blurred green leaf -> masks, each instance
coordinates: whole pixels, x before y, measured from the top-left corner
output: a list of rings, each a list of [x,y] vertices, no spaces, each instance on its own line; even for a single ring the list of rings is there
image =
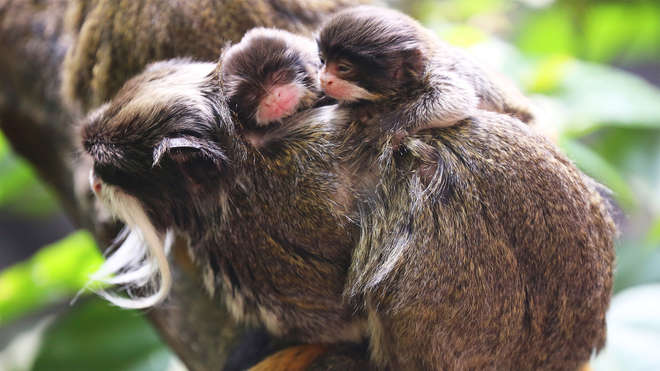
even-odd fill
[[[595,371],[647,370],[660,370],[660,329],[660,285],[654,284],[630,289],[620,293],[613,298],[607,317],[607,344],[596,359],[589,363]]]
[[[54,211],[57,205],[53,197],[38,179],[33,169],[28,163],[17,156],[11,150],[9,144],[0,131],[0,207],[13,211],[35,215],[43,215]]]
[[[616,198],[621,203],[623,207],[629,209],[633,208],[637,201],[630,187],[615,168],[599,155],[578,141],[564,138],[560,142],[560,146],[567,156],[573,160],[581,170],[601,182],[613,191]]]
[[[617,251],[617,265],[615,279],[614,291],[618,292],[626,288],[649,283],[656,283],[660,282],[660,250],[642,241],[636,239],[620,241]]]
[[[605,62],[611,61],[622,56],[630,61],[646,59],[660,52],[660,7],[654,4],[637,2],[639,3],[608,3],[591,5],[585,14],[584,31],[585,47],[581,57],[594,61]]]
[[[119,309],[102,300],[95,298],[76,306],[73,311],[58,319],[45,333],[32,370],[37,371],[69,371],[73,370],[118,371],[144,371],[151,370],[158,371],[165,370],[174,357],[161,341],[155,332],[139,312]]]
[[[640,212],[645,214],[642,220],[646,219],[650,222],[654,216],[658,218],[660,209],[660,194],[657,190],[660,186],[660,130],[619,127],[612,127],[601,130],[597,133],[586,138],[591,148],[598,153],[617,169],[618,173],[632,186],[637,199],[642,200]]]
[[[568,125],[565,129],[567,135],[578,136],[604,126],[613,126],[643,128],[660,128],[660,90],[643,80],[629,73],[609,67],[582,62],[574,64],[567,70],[558,93],[556,97],[560,100],[568,112]]]
[[[658,218],[652,225],[647,236],[647,243],[655,249],[659,249],[660,247],[660,218]]]
[[[1,161],[8,155],[9,151],[9,144],[7,140],[1,131],[0,132],[0,161]]]
[[[565,7],[557,6],[552,8],[538,12],[532,13],[527,20],[518,27],[520,31],[518,35],[516,44],[524,53],[533,56],[571,55],[575,55],[579,45],[576,33],[575,25]]]
[[[441,37],[445,40],[451,44],[462,47],[468,47],[473,45],[479,43],[483,42],[487,40],[487,35],[480,30],[473,27],[465,26],[456,26],[458,27],[453,27],[447,32],[442,33]]]
[[[630,31],[637,26],[636,22],[630,22],[628,11],[628,7],[624,4],[610,3],[612,4],[602,4],[591,7],[586,15],[584,36],[586,40],[584,54],[588,59],[596,61],[606,61],[611,60],[615,57],[631,38]]]
[[[473,0],[469,1],[461,0],[447,0],[443,1],[431,0],[414,1],[410,10],[410,14],[424,23],[439,21],[452,21],[463,22],[469,18],[478,15],[500,13],[510,9],[512,5],[510,1],[504,0]]]
[[[541,61],[537,66],[534,73],[527,83],[527,90],[534,93],[550,94],[557,92],[565,80],[567,74],[576,63],[575,59],[567,55],[555,55]]]
[[[88,232],[82,231],[75,233],[56,243],[45,247],[26,262],[20,263],[6,269],[0,273],[0,324],[5,323],[27,312],[64,298],[70,297],[86,285],[89,279],[89,275],[101,266],[103,259],[95,244],[94,240]]]
[[[525,20],[517,27],[518,33],[516,43],[524,53],[534,56],[571,55],[581,59],[599,62],[611,62],[615,60],[625,60],[629,62],[651,60],[660,56],[660,7],[657,2],[643,1],[630,2],[558,1],[548,9],[540,11],[528,11]]]

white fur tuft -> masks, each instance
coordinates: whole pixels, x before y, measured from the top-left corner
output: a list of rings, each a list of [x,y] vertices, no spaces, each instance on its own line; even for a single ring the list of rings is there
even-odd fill
[[[163,236],[159,234],[147,216],[143,208],[137,199],[104,183],[100,197],[116,216],[126,223],[126,227],[120,233],[116,239],[116,243],[122,242],[119,248],[108,256],[104,264],[91,277],[91,283],[100,283],[108,285],[121,285],[121,290],[125,292],[125,296],[121,296],[102,289],[97,293],[117,306],[135,309],[147,308],[158,304],[166,298],[171,288],[172,278],[167,256],[173,241],[173,232],[169,231]],[[142,293],[152,291],[144,296],[135,295],[135,291]]]

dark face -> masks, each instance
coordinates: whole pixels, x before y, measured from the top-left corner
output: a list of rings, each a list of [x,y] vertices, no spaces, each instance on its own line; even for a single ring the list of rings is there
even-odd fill
[[[248,126],[265,125],[288,116],[303,108],[309,107],[318,96],[317,78],[318,64],[315,47],[312,41],[277,30],[257,29],[247,34],[240,43],[231,47],[223,57],[222,73],[223,85],[230,107],[235,113],[239,121]]]
[[[321,81],[324,92],[340,100],[370,99],[368,93],[379,98],[386,98],[400,93],[403,86],[409,83],[422,72],[420,39],[418,25],[412,20],[403,14],[389,10],[375,7],[358,7],[340,13],[331,19],[321,30],[317,41],[322,64]],[[354,87],[359,87],[365,91],[360,91]]]
[[[227,153],[229,145],[226,141],[227,136],[220,126],[220,115],[204,86],[207,77],[213,69],[214,65],[164,62],[128,82],[118,93],[114,100],[89,116],[82,125],[80,133],[83,150],[93,159],[92,185],[96,194],[111,204],[111,192],[123,192],[140,200],[158,227],[171,225],[182,215],[177,215],[177,205],[182,209],[209,190],[216,189],[227,172]]]

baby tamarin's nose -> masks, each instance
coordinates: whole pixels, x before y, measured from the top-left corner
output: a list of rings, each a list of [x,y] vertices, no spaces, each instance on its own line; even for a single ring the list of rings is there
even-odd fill
[[[325,70],[323,70],[319,76],[320,83],[323,90],[327,89],[326,88],[331,86],[334,82],[334,76],[325,72]]]

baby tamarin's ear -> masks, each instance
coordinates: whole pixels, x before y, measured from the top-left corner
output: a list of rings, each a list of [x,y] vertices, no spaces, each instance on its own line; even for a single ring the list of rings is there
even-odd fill
[[[422,75],[424,72],[427,61],[423,51],[417,47],[412,49],[402,50],[399,54],[398,58],[394,58],[392,62],[396,64],[394,71],[394,76],[392,76],[395,81],[404,81],[408,78],[412,78],[414,79]]]

